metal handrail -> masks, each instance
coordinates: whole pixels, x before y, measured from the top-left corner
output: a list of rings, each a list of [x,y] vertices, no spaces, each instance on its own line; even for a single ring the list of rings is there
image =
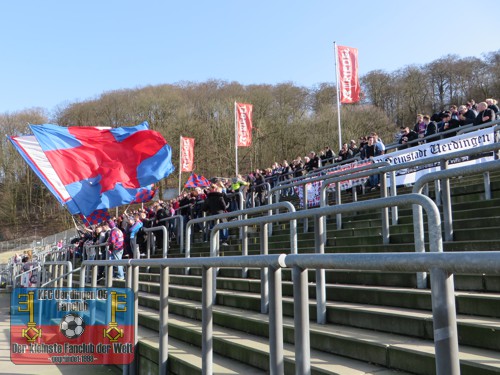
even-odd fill
[[[189,258],[191,255],[191,233],[193,224],[206,223],[212,221],[217,221],[222,219],[233,218],[237,216],[242,218],[237,222],[242,222],[246,220],[248,215],[257,214],[267,212],[269,216],[273,209],[284,209],[290,212],[295,212],[295,207],[289,202],[279,202],[279,203],[263,206],[245,209],[240,211],[236,211],[199,218],[188,221],[186,229],[185,257]],[[248,255],[248,232],[247,230],[248,226],[244,225],[239,227],[242,229],[243,237],[241,238],[242,242],[242,255]],[[261,236],[264,230],[264,235],[267,238],[270,234],[270,227],[266,226],[262,228]],[[291,251],[296,254],[297,251],[296,242],[291,241]],[[292,222],[290,226],[292,229],[293,223],[296,232],[296,222]],[[246,269],[242,270],[243,277],[246,277]],[[261,253],[263,254],[267,253],[267,248]],[[186,274],[189,274],[189,268],[186,269]]]
[[[21,277],[23,275],[33,271],[34,270],[39,269],[37,270],[41,270],[41,265],[39,264],[34,266],[28,270],[24,271],[23,272],[16,275],[13,280],[13,286],[16,286],[17,284],[17,283],[16,279]],[[39,279],[37,282],[37,286],[39,281]]]
[[[127,281],[137,297],[139,291],[138,274],[138,267],[160,267],[159,332],[159,373],[163,374],[167,373],[168,345],[168,308],[169,286],[169,268],[190,267],[202,268],[202,374],[213,374],[213,333],[212,276],[214,268],[231,267],[255,267],[266,269],[271,274],[269,288],[270,308],[269,317],[270,359],[269,364],[271,373],[284,374],[283,333],[283,324],[281,278],[281,268],[285,266],[284,254],[279,255],[244,256],[213,258],[179,258],[157,259],[136,259],[124,261],[83,261],[82,266],[82,274],[87,267],[91,267],[94,275],[98,266],[107,266],[120,265],[133,269],[134,276],[132,281],[131,273],[127,271]],[[136,348],[138,339],[137,333],[138,317],[137,305],[134,311]],[[126,365],[123,372],[131,370]],[[92,282],[92,287],[96,287],[96,283]]]
[[[408,205],[412,204],[421,206],[426,212],[428,219],[429,247],[431,252],[443,252],[441,229],[441,221],[438,208],[434,202],[426,196],[419,194],[404,194],[406,195],[374,199],[366,201],[349,203],[337,206],[327,206],[314,209],[248,219],[237,222],[220,223],[215,225],[212,231],[210,239],[210,255],[213,257],[218,257],[220,246],[218,239],[220,230],[234,228],[241,226],[257,225],[283,221],[290,221],[291,235],[291,241],[296,247],[297,239],[297,232],[296,227],[292,232],[292,226],[296,226],[296,222],[292,224],[292,220],[301,219],[307,217],[314,217],[318,224],[322,219],[322,217],[333,214],[375,209],[392,206]],[[317,290],[317,321],[321,323],[326,321],[326,295],[324,275],[318,273]],[[326,237],[322,226],[316,224],[315,229],[315,247],[316,253],[324,253],[324,242]],[[414,221],[423,226],[423,215],[414,217]],[[424,241],[423,231],[420,238],[415,238],[415,241]],[[216,273],[213,274],[214,279],[213,284],[216,285]],[[422,248],[416,246],[416,251],[421,251]],[[216,293],[214,289],[214,304]]]
[[[500,169],[500,160],[495,160],[493,161],[460,167],[433,172],[424,175],[418,179],[413,187],[413,193],[421,193],[426,184],[432,181],[454,177],[464,176],[482,173]],[[446,194],[442,195],[443,203],[443,217],[445,241],[453,241],[453,222],[451,204],[450,189],[445,189]],[[415,232],[423,230],[421,227],[414,227]],[[414,207],[414,215],[418,213],[419,207]]]
[[[184,239],[184,217],[181,215],[174,215],[160,220],[159,222],[161,223],[169,221],[178,221],[177,227],[177,245],[178,243],[181,249],[181,252],[183,252],[183,248],[184,244],[183,245]]]
[[[361,254],[325,254],[321,255],[313,254],[290,255],[286,256],[285,261],[287,267],[293,267],[295,348],[296,368],[297,373],[310,373],[309,314],[308,281],[308,268],[413,272],[419,272],[430,271],[432,279],[431,291],[436,368],[438,375],[460,375],[460,366],[458,352],[458,338],[456,318],[453,273],[483,274],[500,274],[500,252],[432,253],[391,253],[377,254],[373,253]]]
[[[71,288],[72,286],[73,266],[71,262],[72,261],[47,261],[49,262],[45,262],[41,265],[44,269],[45,266],[65,266],[66,268],[66,273],[63,273],[63,274],[51,279],[40,285],[40,287],[45,287],[60,280],[64,280],[65,277],[67,279],[66,284],[66,286]]]

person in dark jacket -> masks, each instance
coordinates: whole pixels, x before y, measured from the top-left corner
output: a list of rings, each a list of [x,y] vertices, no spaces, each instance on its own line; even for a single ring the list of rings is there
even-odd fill
[[[437,122],[435,121],[440,121],[439,115],[435,114],[430,117],[428,115],[424,115],[423,117],[423,121],[424,121],[426,125],[426,129],[424,134],[424,138],[426,138],[425,142],[428,143],[435,141],[439,137],[433,137],[434,134],[435,136],[438,132]]]
[[[254,191],[256,195],[255,204],[255,206],[259,206],[263,205],[265,188],[265,178],[262,174],[259,169],[256,169],[254,173]]]
[[[417,142],[409,143],[418,139],[418,135],[415,131],[411,130],[407,127],[402,126],[400,129],[401,133],[401,137],[399,143],[402,145],[398,148],[400,149],[404,149],[408,147],[412,147],[418,145],[418,143]]]
[[[475,117],[476,119],[476,114],[472,109],[468,109],[466,105],[461,105],[459,108],[459,117],[460,123],[462,126],[474,123]]]
[[[206,198],[203,204],[202,210],[206,212],[210,215],[215,215],[224,213],[229,207],[229,203],[222,190],[220,186],[215,184],[211,184],[210,188]],[[227,245],[228,233],[228,229],[221,230],[220,237],[223,245]],[[214,225],[213,220],[210,224],[210,229],[212,229]],[[226,218],[221,221],[225,222]],[[207,240],[206,236],[204,240]]]
[[[489,108],[488,107],[486,102],[482,102],[477,105],[477,107],[479,112],[474,122],[474,125],[479,125],[487,123],[495,120],[496,116],[493,110]]]

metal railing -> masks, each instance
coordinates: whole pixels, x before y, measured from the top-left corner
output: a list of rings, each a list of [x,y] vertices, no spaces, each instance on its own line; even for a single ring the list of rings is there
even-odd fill
[[[210,254],[212,258],[218,256],[220,248],[219,240],[219,230],[252,225],[259,225],[277,222],[290,221],[291,247],[297,248],[297,239],[296,220],[304,218],[315,218],[315,253],[324,254],[326,236],[322,224],[322,217],[333,214],[375,209],[392,206],[411,205],[419,205],[426,211],[428,219],[428,228],[430,247],[430,252],[442,252],[441,221],[438,208],[434,202],[429,198],[420,194],[406,194],[406,195],[374,199],[366,201],[349,203],[338,206],[330,206],[270,216],[259,217],[236,222],[220,223],[214,226],[210,239]],[[317,319],[318,323],[324,323],[326,319],[326,286],[324,272],[318,272],[316,286]],[[423,228],[423,214],[413,218]],[[415,242],[419,241],[423,243],[423,230],[419,238],[415,238]],[[417,274],[417,279],[424,278],[425,274]],[[214,273],[213,285],[215,285],[217,274]],[[416,252],[422,248],[416,246]],[[214,305],[216,293],[214,289]],[[417,286],[422,284],[417,281]]]
[[[430,272],[433,281],[431,289],[436,369],[438,375],[458,375],[460,372],[458,352],[458,339],[455,308],[453,273],[478,274],[500,274],[500,252],[493,252],[433,253],[421,254],[417,253],[353,254],[305,254],[223,257],[217,258],[200,258],[152,259],[117,261],[84,261],[81,271],[90,266],[95,274],[98,266],[119,264],[138,272],[138,267],[160,267],[160,287],[159,328],[160,332],[159,373],[166,373],[168,354],[168,302],[169,268],[194,267],[202,268],[202,374],[213,374],[213,274],[216,268],[229,267],[253,267],[265,269],[271,274],[270,296],[269,330],[270,344],[269,369],[272,374],[284,374],[281,269],[285,267],[292,267],[294,304],[295,366],[297,374],[307,374],[311,372],[308,281],[307,269],[372,270],[398,272]],[[128,272],[127,285],[132,288],[137,296],[138,290],[138,277],[131,278],[131,272]],[[135,324],[137,330],[138,312],[136,308],[135,313]],[[132,368],[124,367],[124,372],[135,372]],[[138,338],[136,334],[136,346]]]
[[[361,254],[313,254],[287,255],[284,260],[287,267],[292,267],[293,282],[296,374],[311,374],[308,281],[307,269],[375,270],[380,271],[411,272],[422,272],[429,271],[432,279],[431,291],[436,370],[438,375],[460,375],[460,368],[454,290],[453,273],[480,274],[486,273],[496,275],[500,274],[500,252],[496,252],[430,253],[393,253],[377,254],[373,253]]]
[[[185,255],[188,259],[191,255],[191,241],[192,227],[196,224],[204,224],[207,229],[207,222],[216,221],[218,225],[219,220],[230,218],[239,217],[240,219],[238,222],[242,223],[247,221],[247,217],[254,214],[265,213],[270,216],[273,209],[284,209],[290,212],[294,212],[295,210],[294,206],[289,202],[279,202],[279,203],[247,209],[240,211],[236,211],[215,215],[208,216],[188,221],[186,228],[186,234]],[[271,226],[266,225],[269,223],[263,223],[260,228],[261,250],[261,254],[267,254],[267,239],[271,233]],[[242,234],[241,238],[242,248],[242,255],[248,255],[248,225],[241,225],[239,227]],[[297,253],[296,240],[295,243],[292,239],[296,230],[296,221],[292,221],[290,224],[291,252]],[[247,277],[247,271],[243,268],[242,273],[243,277]],[[262,244],[265,240],[265,249],[262,249]],[[190,273],[188,267],[186,270],[187,274]]]
[[[41,278],[39,282],[40,287],[46,287],[54,283],[54,287],[62,287],[66,285],[66,287],[72,287],[73,267],[71,261],[49,261],[41,264]],[[64,280],[66,282],[64,285]]]

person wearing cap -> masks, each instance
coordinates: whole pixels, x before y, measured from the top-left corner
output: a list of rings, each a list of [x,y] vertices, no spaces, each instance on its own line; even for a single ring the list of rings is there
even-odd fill
[[[109,220],[108,223],[110,230],[109,238],[108,240],[109,258],[112,260],[121,260],[123,256],[124,244],[124,239],[123,232],[118,228],[113,220]],[[122,280],[124,279],[124,275],[123,266],[117,266],[117,279]]]

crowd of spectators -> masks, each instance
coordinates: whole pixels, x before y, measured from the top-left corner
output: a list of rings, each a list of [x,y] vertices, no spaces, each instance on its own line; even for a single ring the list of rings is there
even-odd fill
[[[426,142],[431,142],[438,138],[440,133],[447,132],[442,136],[447,137],[454,137],[461,126],[472,125],[481,125],[495,120],[500,119],[499,108],[495,99],[489,98],[484,101],[476,104],[474,100],[470,100],[465,104],[459,106],[451,105],[448,110],[433,114],[432,116],[420,114],[417,114],[415,125],[411,128],[407,126],[401,126],[399,135],[397,134],[396,140],[400,145],[399,149],[415,146],[422,142],[416,141],[421,138],[426,138]]]
[[[192,219],[199,218],[205,214],[212,215],[239,210],[238,193],[242,193],[245,207],[265,205],[268,187],[273,187],[280,181],[286,181],[312,173],[323,167],[356,159],[366,160],[384,154],[387,147],[375,132],[343,144],[337,154],[327,145],[318,153],[311,151],[305,156],[298,156],[290,162],[284,160],[280,163],[276,162],[270,167],[263,169],[258,168],[244,176],[240,175],[233,178],[213,178],[209,187],[197,187],[188,191],[182,191],[179,196],[167,201],[158,201],[147,207],[123,214],[93,227],[81,231],[81,236],[76,242],[81,252],[85,251],[85,244],[102,245],[94,252],[88,254],[90,258],[105,259],[107,250],[109,259],[134,258],[133,243],[137,243],[141,254],[146,252],[147,235],[144,229],[163,225],[167,228],[169,241],[176,240],[178,221],[168,219],[179,214],[185,223]],[[439,133],[455,129],[468,124],[478,125],[492,121],[500,117],[496,100],[489,99],[476,105],[473,99],[464,105],[457,106],[453,105],[446,110],[431,116],[418,114],[414,126],[403,126],[395,138],[401,149],[419,144],[424,137],[428,142],[438,137]],[[208,232],[213,226],[213,222],[206,225],[194,225],[194,231],[205,232],[204,241],[208,239]],[[156,231],[154,235],[156,249],[162,249],[164,240],[162,231]],[[368,188],[375,189],[379,186],[379,175],[369,176]],[[221,241],[223,245],[227,244],[228,235],[227,230],[221,232]],[[118,266],[116,276],[119,280],[124,278],[123,269]],[[294,194],[294,190],[290,188],[281,191],[284,196]],[[444,136],[452,136],[457,132],[449,132]]]

